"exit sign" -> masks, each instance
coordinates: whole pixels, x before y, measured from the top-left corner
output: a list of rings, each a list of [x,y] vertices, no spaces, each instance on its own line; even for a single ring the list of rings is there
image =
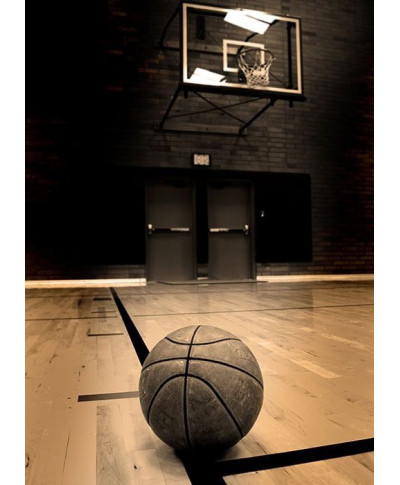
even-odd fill
[[[208,154],[193,154],[192,157],[192,161],[193,165],[198,166],[210,166],[211,164],[211,156]]]

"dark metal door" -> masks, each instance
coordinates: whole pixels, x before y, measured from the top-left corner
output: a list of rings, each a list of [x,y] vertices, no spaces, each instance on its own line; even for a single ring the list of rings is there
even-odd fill
[[[193,182],[164,180],[148,182],[146,190],[146,213],[147,251],[146,264],[147,280],[152,281],[186,281],[195,278],[195,230],[193,205],[194,197]]]
[[[252,245],[252,231],[250,214],[251,198],[250,185],[245,183],[224,183],[217,182],[208,184],[208,212],[209,234],[209,265],[208,270],[209,278],[226,280],[247,279],[253,278],[255,273],[254,268]]]

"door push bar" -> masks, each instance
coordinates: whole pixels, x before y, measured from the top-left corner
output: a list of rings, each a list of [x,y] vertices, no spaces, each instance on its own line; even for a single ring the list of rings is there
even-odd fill
[[[247,225],[244,225],[244,228],[232,228],[214,227],[209,229],[210,234],[211,233],[239,233],[239,234],[243,233],[246,235],[250,234],[249,233],[249,225],[245,224]]]
[[[148,235],[152,235],[154,233],[175,233],[190,232],[190,228],[188,227],[171,227],[167,228],[155,227],[151,224],[148,224],[147,227],[148,231]]]

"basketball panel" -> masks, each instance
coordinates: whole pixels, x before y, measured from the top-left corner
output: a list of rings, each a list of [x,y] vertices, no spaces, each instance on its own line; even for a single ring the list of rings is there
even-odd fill
[[[198,358],[219,361],[239,368],[251,374],[262,383],[263,381],[261,371],[257,362],[254,356],[247,346],[241,340],[226,340],[228,341],[216,342],[211,345],[195,346],[191,348],[191,358]]]
[[[222,329],[213,326],[205,325],[201,325],[199,329],[196,333],[193,343],[195,344],[211,343],[215,341],[228,338],[237,339],[237,337],[231,333]]]
[[[151,407],[149,418],[149,424],[157,436],[163,441],[175,449],[186,449],[187,443],[185,430],[183,404],[184,400],[184,377],[179,377],[168,382],[160,391],[157,395]]]
[[[143,369],[146,369],[148,365],[167,359],[186,359],[188,354],[188,345],[179,345],[175,344],[164,338],[153,347],[152,351],[148,355],[143,364]]]
[[[191,325],[177,330],[167,335],[166,338],[169,338],[177,342],[184,344],[190,344],[191,341],[194,333],[199,326],[200,325]]]
[[[170,378],[184,373],[186,365],[186,360],[177,360],[163,363],[158,363],[147,368],[142,371],[139,382],[139,395],[141,407],[144,414],[147,419],[148,410],[152,400],[156,393],[165,382]]]
[[[187,386],[187,410],[188,430],[192,448],[215,448],[231,446],[241,439],[241,433],[229,414],[213,391],[204,383],[192,377],[188,377]]]
[[[209,383],[221,397],[239,424],[244,436],[250,430],[257,418],[262,406],[263,400],[263,390],[256,380],[246,374],[225,366],[207,362],[197,361],[191,361],[189,368],[190,375],[198,376]]]

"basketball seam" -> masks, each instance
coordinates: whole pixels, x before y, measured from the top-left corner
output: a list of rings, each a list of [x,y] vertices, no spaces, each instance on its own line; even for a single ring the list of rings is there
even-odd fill
[[[159,385],[159,386],[154,393],[147,410],[147,414],[146,418],[148,423],[150,424],[150,415],[151,409],[156,398],[159,393],[166,384],[176,378],[183,377],[185,377],[185,374],[176,374],[174,375],[169,377]]]
[[[231,364],[227,363],[206,358],[196,357],[192,357],[188,355],[187,357],[174,357],[163,359],[147,364],[142,370],[143,371],[149,367],[153,365],[165,362],[183,360],[203,361],[226,366],[241,372],[253,378],[260,386],[263,390],[263,383],[259,379],[249,372],[239,367],[237,367]]]
[[[242,439],[244,435],[238,422],[234,415],[220,395],[218,393],[214,387],[206,380],[198,376],[192,374],[188,374],[188,378],[189,377],[200,380],[202,382],[210,388],[227,412],[236,426],[241,437]]]
[[[191,443],[189,434],[189,430],[187,412],[187,379],[189,367],[190,359],[190,355],[195,336],[200,327],[201,326],[197,326],[193,333],[190,344],[188,350],[186,361],[185,372],[184,382],[183,405],[183,411],[185,434],[188,448],[191,448]]]
[[[209,345],[216,343],[223,342],[221,341],[233,340],[240,341],[240,339],[238,338],[223,338],[221,339],[208,342],[198,343],[193,343],[192,346],[196,346]],[[180,342],[170,339],[172,338],[166,337],[164,338],[172,343],[179,345],[192,345],[189,343]]]
[[[157,396],[165,386],[169,382],[180,377],[188,378],[189,377],[196,379],[202,382],[210,388],[227,412],[231,418],[235,425],[242,439],[244,435],[238,422],[232,412],[229,408],[225,402],[216,390],[210,383],[201,377],[188,373],[180,374],[176,374],[168,378],[159,385],[152,398],[147,411],[147,421],[150,425],[150,415],[153,404]],[[188,447],[191,447],[189,436],[189,430],[185,428],[185,435],[187,430]],[[184,426],[188,425],[186,424],[184,419]]]

